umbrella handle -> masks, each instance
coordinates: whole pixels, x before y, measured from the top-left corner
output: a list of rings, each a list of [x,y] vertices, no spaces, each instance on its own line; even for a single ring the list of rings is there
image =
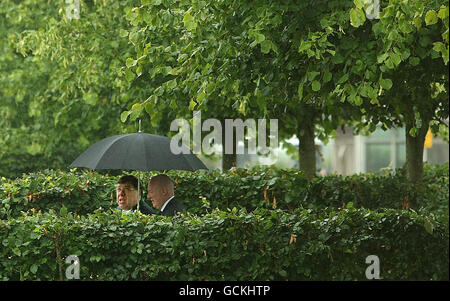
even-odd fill
[[[141,198],[140,189],[140,175],[138,171],[138,198],[137,207],[137,211],[139,211],[140,207],[140,196]]]

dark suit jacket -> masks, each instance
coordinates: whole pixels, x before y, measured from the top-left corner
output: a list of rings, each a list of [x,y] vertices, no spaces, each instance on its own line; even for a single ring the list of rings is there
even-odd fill
[[[142,214],[149,215],[157,214],[155,213],[157,212],[144,201],[141,200],[139,206],[140,204],[139,210]],[[137,205],[130,210],[134,211],[137,209]],[[120,206],[116,207],[121,210]]]
[[[176,196],[169,201],[163,211],[161,211],[161,215],[166,216],[172,216],[176,215],[177,212],[180,212],[184,210],[184,206],[179,202],[176,200]]]

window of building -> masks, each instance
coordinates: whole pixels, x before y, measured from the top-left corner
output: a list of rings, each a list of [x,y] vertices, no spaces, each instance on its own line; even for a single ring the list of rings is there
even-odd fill
[[[403,128],[386,130],[385,131],[379,128],[369,136],[364,138],[365,148],[365,172],[376,172],[383,168],[390,167],[394,169],[403,166],[406,160],[404,130]]]

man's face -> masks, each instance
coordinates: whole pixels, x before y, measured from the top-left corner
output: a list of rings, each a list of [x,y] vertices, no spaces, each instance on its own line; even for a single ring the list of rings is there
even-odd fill
[[[159,184],[152,181],[150,181],[148,185],[148,191],[147,198],[151,200],[152,202],[153,207],[159,210],[161,209],[165,202],[168,198],[167,188],[163,187],[162,188]]]
[[[120,208],[124,210],[129,210],[133,208],[133,207],[137,205],[138,198],[138,194],[137,190],[132,184],[128,183],[123,183],[125,184],[117,184],[116,189],[116,196],[117,202]]]

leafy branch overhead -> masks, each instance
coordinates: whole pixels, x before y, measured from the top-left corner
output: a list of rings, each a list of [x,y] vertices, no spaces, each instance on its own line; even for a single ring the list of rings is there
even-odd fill
[[[407,136],[417,137],[415,144],[421,146],[422,132],[430,126],[437,133],[437,125],[448,117],[448,13],[448,4],[444,1],[419,0],[406,2],[400,0],[380,1],[379,19],[366,19],[367,1],[350,1],[279,2],[255,1],[169,1],[158,3],[149,2],[132,10],[128,17],[133,27],[130,33],[137,56],[129,60],[131,73],[149,72],[154,90],[142,104],[149,115],[161,121],[161,107],[177,108],[181,115],[195,109],[207,111],[213,116],[235,115],[231,111],[247,116],[279,116],[283,113],[282,133],[290,136],[306,130],[299,128],[301,124],[309,124],[317,132],[324,130],[323,138],[329,136],[338,125],[348,124],[366,132],[374,131],[378,123],[385,129],[400,126],[408,128]],[[138,106],[134,118],[143,111]],[[123,120],[132,113],[125,113]]]
[[[418,147],[429,126],[436,134],[448,117],[448,62],[449,58],[448,3],[443,0],[380,0],[379,19],[366,17],[371,1],[362,0],[272,1],[221,0],[217,1],[193,0],[169,0],[81,1],[81,14],[78,20],[69,20],[65,15],[65,1],[58,0],[56,4],[45,0],[16,2],[7,0],[0,3],[0,14],[6,23],[0,28],[4,61],[1,65],[1,126],[6,129],[0,141],[17,152],[59,158],[60,162],[71,161],[60,146],[67,145],[76,152],[100,138],[120,132],[136,131],[135,121],[141,117],[145,131],[170,136],[170,122],[178,118],[192,118],[192,110],[202,110],[203,118],[282,118],[279,128],[280,140],[295,135],[305,141],[299,157],[312,162],[309,167],[300,166],[302,170],[314,173],[314,138],[328,140],[339,126],[347,125],[370,134],[379,124],[385,129],[401,126],[407,128],[406,136],[416,138]],[[24,143],[14,145],[14,134],[26,139]],[[6,147],[0,150],[0,157],[8,153]],[[28,120],[18,121],[18,116],[29,116]]]

